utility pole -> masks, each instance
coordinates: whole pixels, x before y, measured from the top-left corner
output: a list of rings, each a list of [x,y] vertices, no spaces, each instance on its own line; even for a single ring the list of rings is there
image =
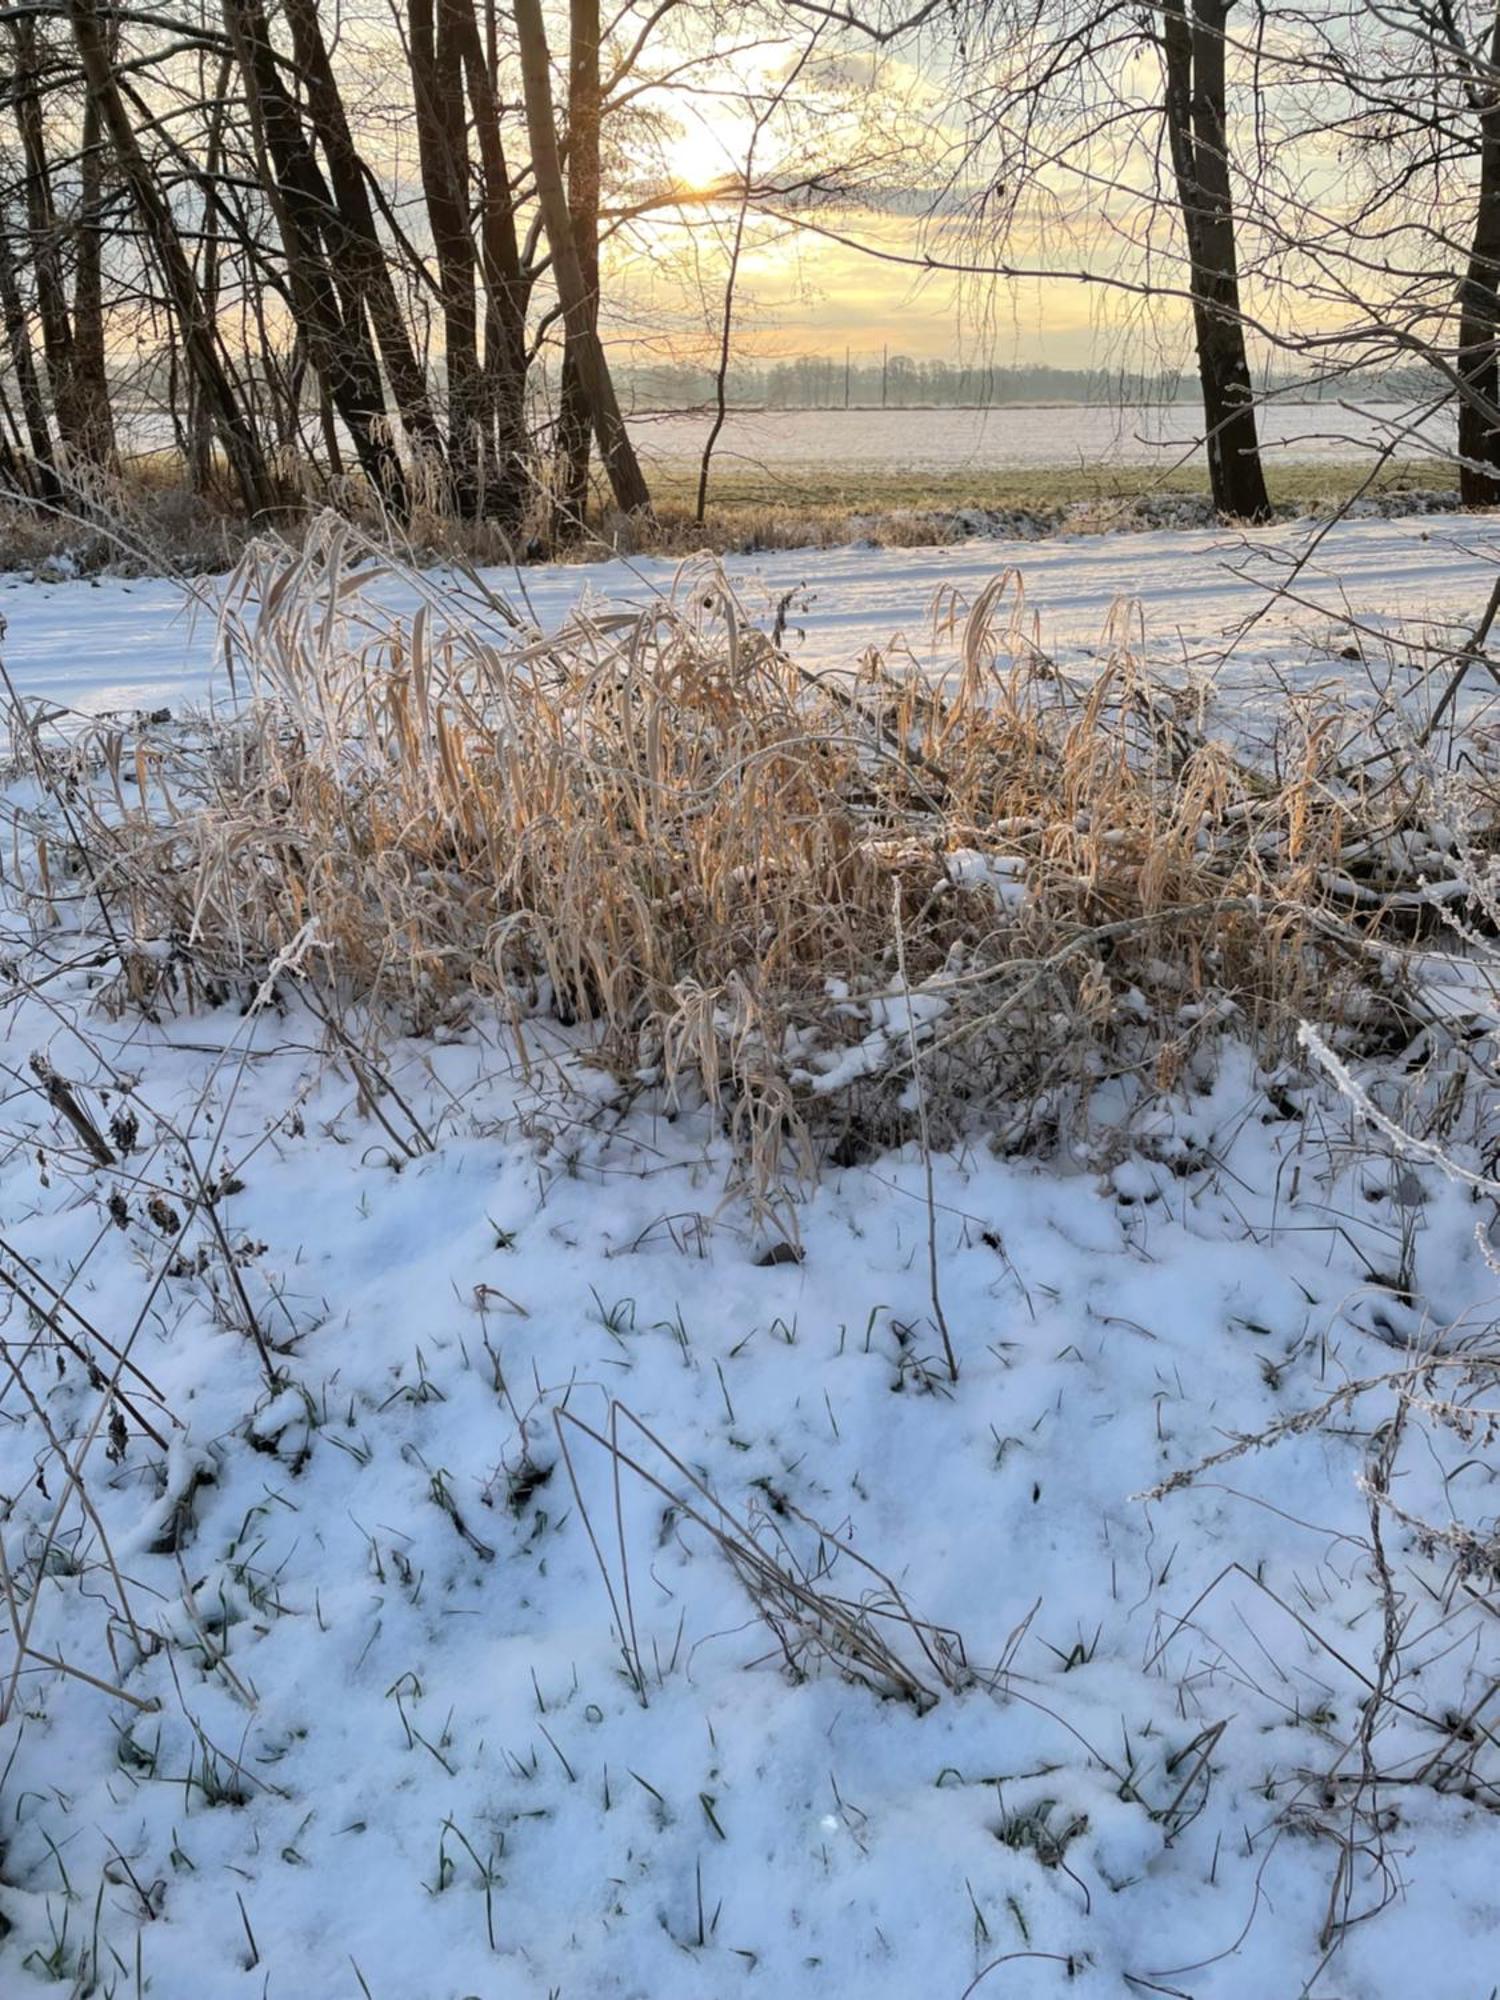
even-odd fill
[[[887,392],[889,351],[888,342],[883,349],[881,387],[881,407],[883,411],[887,406]]]
[[[844,407],[847,412],[850,406],[850,388],[851,370],[850,349],[846,344],[846,352],[844,378]]]

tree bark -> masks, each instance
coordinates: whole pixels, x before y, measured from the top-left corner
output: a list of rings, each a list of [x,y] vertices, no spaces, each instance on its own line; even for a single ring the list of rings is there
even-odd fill
[[[604,352],[590,310],[590,292],[577,252],[563,179],[551,86],[550,65],[540,0],[512,0],[520,46],[521,68],[534,177],[552,263],[552,272],[598,448],[618,506],[626,513],[650,515],[650,495],[621,414]]]
[[[188,370],[184,413],[178,414],[176,351],[171,349],[169,384],[169,405],[193,493],[207,496],[213,489],[213,422],[196,375]],[[211,321],[216,315],[220,299],[221,211],[219,202],[205,198],[199,268],[200,293],[205,313]],[[204,189],[212,188],[221,170],[230,81],[233,71],[232,56],[224,53],[218,64],[204,160]]]
[[[81,449],[89,462],[102,467],[116,466],[116,443],[108,377],[103,305],[102,218],[104,183],[104,154],[97,107],[91,98],[85,102],[81,141],[80,207],[73,296],[73,364]]]
[[[45,400],[35,364],[25,312],[19,288],[11,234],[6,218],[0,213],[0,306],[3,310],[7,348],[22,406],[22,414],[35,472],[36,496],[54,505],[61,497]]]
[[[486,298],[484,371],[496,456],[496,479],[488,510],[509,531],[519,526],[525,513],[529,451],[526,411],[526,311],[531,287],[522,270],[513,198],[500,127],[500,107],[489,59],[471,0],[455,0],[456,25],[477,139],[481,171],[480,246]]]
[[[1500,401],[1500,90],[1494,79],[1500,59],[1500,10],[1497,6],[1488,53],[1489,71],[1473,86],[1480,96],[1479,177],[1471,251],[1460,295],[1458,368],[1466,384],[1491,407]],[[1500,436],[1486,412],[1467,396],[1461,396],[1458,415],[1460,497],[1465,506],[1500,506]]]
[[[29,236],[29,263],[35,285],[37,311],[53,412],[63,445],[83,457],[82,430],[74,383],[73,332],[62,268],[60,230],[47,154],[40,94],[41,58],[34,18],[20,16],[10,24],[14,61],[14,110],[24,163],[23,186]]]
[[[600,0],[571,0],[570,21],[567,176],[569,214],[585,287],[590,326],[597,335],[599,283],[598,227],[601,178]],[[591,423],[575,342],[570,336],[565,345],[560,390],[553,532],[563,539],[582,530],[588,497]]]
[[[443,317],[448,400],[448,451],[453,505],[462,516],[477,516],[484,504],[481,445],[486,431],[485,385],[479,359],[474,246],[469,224],[467,134],[462,83],[461,20],[454,0],[409,0],[410,56],[415,97],[419,162],[426,206],[436,252]]]
[[[1196,349],[1203,403],[1211,490],[1215,510],[1227,517],[1259,522],[1272,518],[1259,449],[1253,392],[1240,304],[1235,226],[1227,144],[1224,30],[1232,0],[1164,0],[1165,123],[1188,251]]]
[[[333,201],[278,72],[261,0],[223,0],[224,23],[239,63],[252,125],[275,178],[266,172],[267,188],[277,212],[294,308],[325,407],[324,422],[330,466],[338,471],[339,455],[331,414],[343,421],[361,467],[378,494],[404,519],[408,511],[408,494],[402,466],[392,444],[381,378],[358,291],[347,301],[341,297],[334,268],[323,247],[324,230],[335,217]]]

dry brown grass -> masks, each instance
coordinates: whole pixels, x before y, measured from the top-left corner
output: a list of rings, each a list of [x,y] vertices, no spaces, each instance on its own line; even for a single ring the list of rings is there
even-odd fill
[[[981,532],[1031,539],[1054,533],[1207,525],[1212,520],[1202,469],[1116,466],[974,470],[916,475],[815,465],[719,469],[704,521],[695,519],[696,464],[662,462],[649,467],[656,510],[650,523],[620,515],[598,489],[580,531],[567,537],[555,535],[545,469],[537,476],[520,522],[504,528],[493,519],[459,520],[445,507],[436,471],[411,467],[412,507],[404,523],[392,519],[358,471],[333,477],[303,456],[282,453],[275,468],[289,499],[271,527],[290,544],[319,533],[319,512],[330,506],[411,565],[457,560],[479,566],[545,561],[589,562],[620,554],[690,555],[865,544],[887,547],[947,545]],[[176,451],[135,454],[115,475],[82,466],[66,474],[67,495],[55,508],[0,497],[0,571],[195,575],[230,571],[256,536],[220,466],[209,493],[194,491]],[[1285,516],[1328,510],[1361,493],[1387,511],[1452,507],[1452,470],[1438,461],[1396,461],[1372,478],[1366,466],[1335,461],[1272,467],[1273,501]]]
[[[231,508],[194,492],[179,478],[165,476],[161,467],[147,466],[118,479],[94,472],[76,479],[58,508],[0,497],[0,571],[38,573],[44,578],[113,574],[190,576],[220,573],[234,566],[251,538],[249,527]]]
[[[211,982],[293,981],[417,1032],[477,1001],[501,1008],[534,1054],[538,1016],[573,1025],[626,1092],[715,1106],[761,1192],[832,1144],[845,1159],[914,1130],[916,1063],[940,1134],[982,1113],[999,1132],[1053,1130],[1101,1077],[1125,1071],[1166,1086],[1225,1020],[1274,1038],[1307,1009],[1325,1019],[1360,944],[1334,887],[1341,855],[1367,810],[1339,764],[1343,733],[1335,717],[1290,718],[1276,780],[1243,766],[1142,669],[1121,619],[1094,680],[1076,686],[1040,652],[1015,573],[998,576],[976,602],[938,607],[951,664],[940,678],[917,678],[870,654],[840,675],[811,676],[745,618],[711,562],[690,565],[651,611],[583,615],[545,636],[503,599],[469,593],[462,610],[329,518],[298,552],[257,544],[231,583],[224,628],[244,702],[237,720],[197,737],[96,734],[47,759],[47,784],[72,786],[63,854],[43,846],[33,878],[42,902],[83,867],[119,941],[118,997],[148,1007]]]

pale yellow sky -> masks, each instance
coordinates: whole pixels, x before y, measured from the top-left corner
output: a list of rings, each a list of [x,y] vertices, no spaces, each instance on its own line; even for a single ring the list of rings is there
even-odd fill
[[[1064,368],[1178,365],[1184,357],[1183,315],[1169,306],[1145,329],[1137,299],[1059,279],[988,282],[885,262],[809,229],[754,218],[749,225],[737,281],[734,348],[741,357],[877,355],[890,352],[1002,366],[1045,363]],[[794,182],[820,159],[878,161],[873,177],[897,189],[936,185],[962,148],[934,79],[903,64],[883,63],[876,73],[841,56],[820,72],[798,72],[796,103],[780,108],[757,142],[755,173]],[[659,216],[610,255],[617,283],[616,335],[639,359],[672,353],[702,358],[716,348],[734,206]],[[753,125],[749,106],[766,104],[785,57],[726,63],[704,96],[663,97],[661,126],[652,142],[656,178],[701,190],[744,174]],[[935,246],[961,262],[1002,254],[1042,269],[1078,266],[1080,238],[1057,248],[1012,236],[1005,245],[943,240],[930,223],[887,207],[812,211],[810,220],[858,243],[913,259]],[[1084,216],[1084,236],[1103,218]]]
[[[1146,353],[1133,302],[1059,279],[988,283],[889,264],[811,232],[759,221],[753,224],[741,262],[735,307],[735,353],[763,358],[822,355],[878,356],[887,345],[892,353],[1005,365],[1108,366]],[[698,222],[690,229],[665,218],[652,228],[649,254],[621,258],[633,311],[617,327],[617,337],[647,353],[704,354],[716,339],[723,294],[724,259]],[[859,213],[820,218],[842,235],[903,255],[920,255],[920,225],[911,218]]]

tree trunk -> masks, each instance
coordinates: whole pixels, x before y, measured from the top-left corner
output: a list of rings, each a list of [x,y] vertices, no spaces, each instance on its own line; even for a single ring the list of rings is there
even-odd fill
[[[1458,417],[1460,498],[1465,506],[1500,506],[1500,436],[1491,413],[1500,400],[1500,295],[1500,91],[1495,82],[1496,66],[1500,61],[1500,10],[1498,6],[1490,38],[1489,73],[1477,80],[1475,88],[1484,94],[1480,120],[1479,184],[1471,251],[1460,295],[1458,368],[1473,397],[1461,395]]]
[[[1191,0],[1191,18],[1185,0],[1166,0],[1163,9],[1166,126],[1189,258],[1196,349],[1203,402],[1211,491],[1216,511],[1227,517],[1262,523],[1272,517],[1259,450],[1253,393],[1240,306],[1234,215],[1227,148],[1225,61],[1225,30],[1230,0]]]
[[[695,506],[695,521],[700,527],[705,523],[711,465],[714,451],[727,419],[734,304],[749,206],[749,185],[754,163],[755,142],[759,139],[760,127],[758,123],[746,156],[745,183],[731,241],[724,289],[719,350],[714,379],[715,407],[713,420],[701,454]],[[848,360],[846,351],[845,404],[848,408]]]
[[[480,242],[486,301],[484,371],[496,453],[496,481],[489,512],[509,531],[518,528],[525,514],[529,449],[526,415],[526,314],[530,287],[522,273],[511,186],[500,129],[500,107],[489,59],[471,0],[455,0],[455,17],[479,150],[481,174]]]
[[[68,14],[84,77],[166,285],[188,359],[216,425],[247,510],[253,515],[273,510],[282,499],[260,447],[230,384],[169,204],[139,146],[114,75],[95,0],[68,0]]]
[[[169,405],[193,493],[201,495],[212,493],[214,481],[214,424],[196,375],[188,370],[183,417],[178,416],[176,345],[170,346]],[[221,211],[219,202],[205,198],[200,253],[200,294],[205,312],[211,321],[217,314],[220,296]],[[212,188],[221,170],[226,116],[233,65],[232,56],[222,55],[217,70],[204,164],[204,188]]]
[[[35,468],[37,497],[54,504],[61,498],[45,402],[32,351],[26,316],[20,293],[10,229],[4,215],[0,213],[0,306],[3,310],[7,349],[22,406],[22,415]]]
[[[74,386],[73,333],[62,269],[59,220],[54,200],[40,96],[41,57],[34,18],[22,15],[10,24],[14,57],[14,109],[24,163],[23,185],[29,237],[29,263],[35,285],[37,310],[53,411],[62,445],[83,455],[82,428]]]
[[[366,183],[363,162],[353,139],[341,95],[318,20],[317,0],[282,0],[307,98],[308,113],[326,162],[336,213],[338,236],[329,222],[330,247],[347,284],[363,297],[405,431],[416,453],[442,466],[445,450],[425,375],[415,353],[390,274]]]
[[[29,497],[35,494],[36,469],[26,448],[21,426],[2,378],[0,378],[0,415],[3,419],[7,434],[0,437],[0,491],[9,497]]]
[[[415,99],[419,159],[424,195],[436,253],[443,315],[448,401],[448,448],[453,506],[463,516],[475,516],[483,507],[481,445],[485,430],[485,386],[479,359],[474,245],[469,226],[467,133],[462,84],[461,23],[454,0],[428,0],[409,0],[410,54]]]
[[[268,192],[277,211],[294,309],[319,389],[330,469],[337,475],[340,459],[332,418],[335,411],[351,438],[361,467],[378,494],[404,519],[409,507],[406,480],[391,441],[379,368],[369,337],[361,298],[343,301],[320,239],[333,211],[332,198],[306,140],[298,114],[282,86],[260,0],[223,0],[224,23],[238,59],[256,141],[274,169],[274,179],[263,169]]]
[[[597,334],[599,282],[598,226],[601,174],[600,0],[571,0],[570,27],[567,166],[569,214],[586,292],[590,328]],[[582,530],[587,505],[590,449],[590,412],[574,340],[570,336],[565,345],[560,391],[555,502],[553,532],[563,539]]]
[[[534,177],[552,262],[553,276],[600,455],[618,506],[626,513],[650,514],[650,495],[621,414],[608,366],[590,311],[590,293],[573,237],[571,219],[563,181],[551,87],[549,60],[540,0],[513,0]]]
[[[103,306],[102,225],[104,152],[96,104],[90,99],[85,102],[82,132],[80,211],[73,298],[73,353],[74,383],[80,427],[80,448],[91,463],[108,468],[116,464],[116,444],[108,378]]]

